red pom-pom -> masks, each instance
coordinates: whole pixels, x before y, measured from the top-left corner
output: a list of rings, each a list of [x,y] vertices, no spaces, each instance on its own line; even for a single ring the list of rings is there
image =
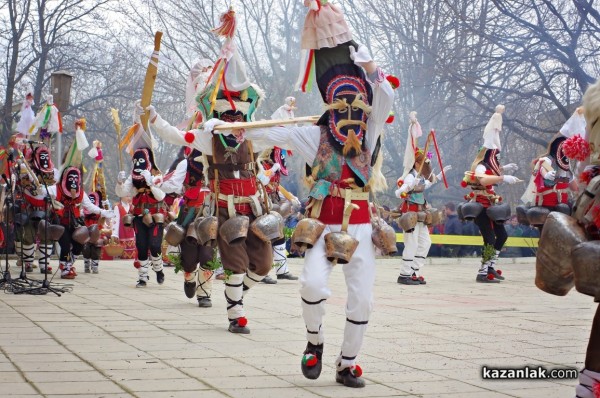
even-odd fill
[[[502,200],[502,197],[498,197],[498,202],[502,202],[503,198]]]
[[[469,200],[469,196],[468,195],[464,195],[464,199],[467,200]]]
[[[358,365],[354,365],[356,366],[352,366],[350,370],[352,374],[356,377],[361,377],[363,373],[362,368]]]
[[[470,179],[472,180],[470,181],[476,181],[476,179],[475,175],[471,175]]]
[[[565,140],[562,146],[564,154],[570,159],[575,159],[580,161],[584,161],[590,154],[590,147],[589,143],[578,134]]]
[[[500,270],[496,270],[496,273],[501,276],[502,275],[502,271]]]
[[[395,76],[391,75],[387,75],[385,79],[389,82],[393,89],[398,89],[396,88],[400,87],[400,79]]]
[[[238,326],[245,327],[247,324],[248,323],[247,318],[243,317],[241,317],[237,319]]]
[[[460,185],[462,186],[460,187],[466,188],[468,184],[467,183],[467,182],[463,180]]]
[[[594,395],[596,398],[600,398],[600,382],[596,382],[593,388]]]
[[[134,260],[133,266],[138,269],[142,266],[141,265],[139,261],[140,260],[135,259],[137,260]]]
[[[488,272],[487,277],[488,280],[492,280],[494,279],[494,275],[493,274],[489,274]]]
[[[474,191],[473,193],[472,191],[469,195],[470,198],[473,198],[475,195]]]
[[[189,131],[184,134],[184,140],[189,144],[190,144],[194,141],[195,137],[193,133]]]
[[[404,183],[405,182],[401,179],[399,179],[398,178],[397,183],[398,188],[400,188]]]
[[[303,357],[302,361],[305,366],[311,367],[317,365],[318,361],[317,357],[315,355],[311,354],[305,354]]]
[[[391,113],[389,114],[387,120],[386,118],[386,123],[389,124],[390,124],[394,121],[395,117],[394,113],[393,112],[389,112]]]

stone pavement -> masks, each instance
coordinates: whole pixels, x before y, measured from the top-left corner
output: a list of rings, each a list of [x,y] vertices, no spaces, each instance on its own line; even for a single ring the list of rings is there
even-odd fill
[[[241,397],[440,397],[447,398],[544,397],[573,397],[576,380],[536,381],[490,381],[481,379],[481,366],[506,367],[536,366],[582,368],[595,306],[592,299],[573,291],[566,297],[555,297],[542,292],[533,285],[535,272],[534,259],[507,259],[502,266],[508,281],[498,285],[475,284],[476,259],[438,259],[424,269],[429,284],[422,286],[397,285],[398,259],[378,260],[374,310],[359,361],[365,372],[367,387],[356,391],[334,383],[334,362],[339,350],[344,322],[345,289],[341,265],[331,275],[332,296],[327,303],[325,356],[322,376],[316,381],[304,379],[299,369],[305,342],[297,281],[281,281],[276,285],[257,285],[245,299],[251,335],[228,334],[222,281],[215,284],[212,309],[201,309],[182,292],[183,277],[166,268],[166,283],[159,287],[153,279],[146,289],[135,289],[136,272],[129,261],[101,262],[99,275],[80,273],[70,294],[40,296],[0,294],[0,396],[89,397]],[[295,274],[300,274],[301,262],[295,259],[290,266]]]

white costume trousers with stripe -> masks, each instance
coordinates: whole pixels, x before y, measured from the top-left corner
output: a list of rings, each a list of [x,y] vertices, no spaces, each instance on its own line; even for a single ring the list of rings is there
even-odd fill
[[[431,241],[428,228],[424,223],[418,221],[413,232],[403,234],[404,240],[404,249],[402,255],[402,266],[400,272],[400,276],[410,277],[414,272],[417,276],[421,276],[420,271],[424,264],[431,245]]]
[[[354,365],[356,357],[360,350],[373,304],[372,293],[375,277],[375,250],[371,240],[372,229],[371,224],[357,224],[349,226],[348,233],[360,242],[349,264],[334,266],[343,270],[348,292],[347,302],[345,307],[346,317],[343,342],[341,348],[341,358],[336,362],[343,368]],[[300,278],[303,315],[307,330],[307,340],[313,344],[320,344],[324,342],[324,332],[322,321],[325,311],[325,301],[331,296],[331,291],[328,286],[329,277],[334,267],[326,258],[324,237],[327,233],[341,230],[341,225],[327,225],[323,233],[314,247],[306,252],[304,267]]]

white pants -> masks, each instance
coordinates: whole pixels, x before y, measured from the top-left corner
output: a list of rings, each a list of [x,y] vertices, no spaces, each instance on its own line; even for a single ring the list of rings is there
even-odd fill
[[[371,224],[357,224],[349,226],[348,233],[360,242],[349,264],[337,265],[343,269],[348,294],[346,307],[346,319],[343,342],[341,348],[341,367],[345,368],[355,364],[355,359],[358,354],[363,342],[363,338],[372,309],[372,293],[375,277],[375,250],[371,240],[372,229]],[[303,315],[307,330],[307,340],[313,344],[322,344],[324,340],[324,330],[322,324],[322,319],[325,313],[325,301],[331,296],[331,291],[328,286],[328,280],[333,267],[332,263],[327,260],[325,248],[324,237],[329,232],[341,230],[341,225],[327,225],[324,231],[314,247],[306,252],[304,267],[300,278]]]
[[[276,268],[276,275],[281,275],[289,272],[287,264],[287,260],[286,247],[285,243],[280,245],[273,245],[273,256],[274,268]]]
[[[400,276],[410,277],[413,273],[417,276],[421,276],[420,271],[422,267],[423,267],[431,245],[431,241],[428,228],[424,223],[418,222],[412,232],[403,234],[404,240],[404,249],[402,255],[402,266],[400,272]]]

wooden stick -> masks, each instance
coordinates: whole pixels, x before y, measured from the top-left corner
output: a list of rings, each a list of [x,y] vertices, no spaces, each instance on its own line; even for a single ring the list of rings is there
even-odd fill
[[[141,105],[145,112],[140,117],[141,123],[144,130],[148,132],[148,127],[149,113],[146,109],[151,103],[152,96],[158,71],[157,64],[158,66],[158,53],[160,49],[161,40],[162,36],[162,32],[158,31],[155,33],[154,46],[154,51],[147,68],[141,98]]]
[[[219,125],[214,128],[215,131],[231,130],[236,129],[246,129],[259,128],[272,127],[282,125],[300,123],[316,123],[321,116],[314,115],[316,116],[295,117],[297,118],[274,120],[265,120],[249,122],[241,122],[231,123],[224,125]]]

